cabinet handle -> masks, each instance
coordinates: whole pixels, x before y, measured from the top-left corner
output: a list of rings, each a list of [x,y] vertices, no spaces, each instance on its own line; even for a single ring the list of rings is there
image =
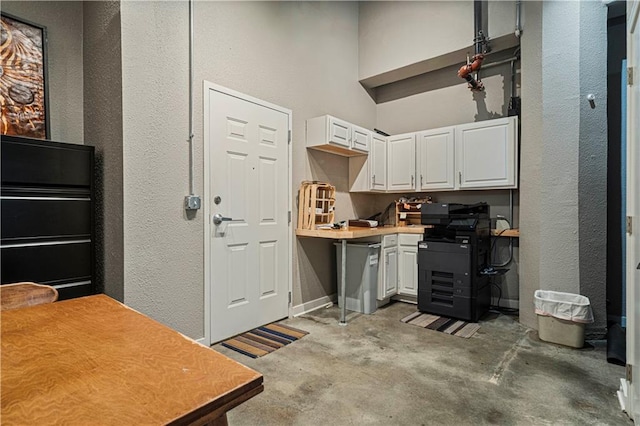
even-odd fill
[[[459,183],[461,186],[462,175],[460,171],[459,174]]]
[[[414,175],[412,175],[411,178],[411,186],[414,187]]]
[[[372,177],[372,185],[375,185],[375,173]]]
[[[422,189],[423,185],[423,176],[421,173],[420,178],[420,186]]]

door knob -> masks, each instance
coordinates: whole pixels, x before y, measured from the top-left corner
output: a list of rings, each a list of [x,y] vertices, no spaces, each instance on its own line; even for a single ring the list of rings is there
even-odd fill
[[[213,222],[215,225],[219,225],[224,221],[231,221],[234,219],[227,217],[223,217],[220,213],[216,213],[213,217]]]

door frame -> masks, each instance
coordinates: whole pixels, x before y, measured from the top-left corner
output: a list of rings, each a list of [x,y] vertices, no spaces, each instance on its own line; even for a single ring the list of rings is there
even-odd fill
[[[211,169],[209,138],[211,132],[209,119],[210,115],[209,100],[211,91],[215,91],[264,107],[286,114],[288,118],[288,134],[287,165],[288,169],[287,196],[287,208],[289,212],[289,218],[287,236],[287,249],[288,253],[287,260],[287,283],[289,295],[288,310],[288,316],[292,317],[292,307],[293,253],[293,238],[291,214],[292,208],[292,110],[262,100],[228,88],[203,80],[203,124],[204,130],[203,134],[204,156],[204,195],[203,199],[204,211],[204,314],[204,342],[205,346],[211,346],[211,320],[212,314],[211,299],[212,291],[211,268],[211,209],[209,203],[211,195],[210,181],[209,177]]]

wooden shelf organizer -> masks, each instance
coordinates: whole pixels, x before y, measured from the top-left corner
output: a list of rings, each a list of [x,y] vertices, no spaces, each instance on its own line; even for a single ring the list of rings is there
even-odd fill
[[[335,196],[335,187],[327,183],[312,181],[303,181],[300,186],[299,193],[298,216],[298,229],[302,229],[315,230],[320,225],[334,224]]]
[[[425,203],[429,203],[431,201],[421,201],[419,202],[396,202],[396,212],[395,216],[396,222],[395,221],[396,226],[421,225],[421,213],[420,206]]]

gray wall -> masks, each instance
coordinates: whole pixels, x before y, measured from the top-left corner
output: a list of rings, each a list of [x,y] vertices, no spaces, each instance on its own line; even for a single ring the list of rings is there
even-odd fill
[[[50,127],[51,131],[49,139],[57,141],[82,144],[84,140],[83,133],[83,65],[82,60],[83,2],[70,1],[62,2],[3,1],[1,5],[2,11],[18,17],[46,27],[48,38],[48,87]]]
[[[473,1],[375,1],[360,3],[359,36],[359,79],[363,79],[470,46],[474,36],[474,10]],[[488,27],[488,36],[493,38],[513,32],[515,25],[515,1],[490,1],[488,11],[489,18]]]
[[[125,302],[192,337],[203,337],[203,220],[201,211],[193,218],[185,217],[182,202],[188,190],[188,95],[187,91],[188,11],[186,2],[122,2],[122,22],[124,165]],[[331,114],[370,128],[375,124],[375,105],[358,83],[358,4],[348,2],[310,3],[306,2],[195,2],[195,18],[196,191],[203,195],[202,79],[293,109],[293,195],[302,179],[328,179],[338,187],[338,219],[352,216],[351,198],[347,192],[347,161],[330,154],[307,154],[304,144],[305,119],[324,114]],[[326,242],[296,240],[294,244],[294,305],[335,292],[331,275],[332,257],[330,247]]]
[[[526,19],[523,40],[523,109],[526,113],[522,131],[521,182],[521,227],[523,256],[520,291],[521,305],[521,322],[536,328],[536,317],[528,307],[533,306],[533,293],[538,288],[584,294],[590,298],[596,322],[587,329],[592,337],[602,337],[606,328],[605,279],[606,257],[606,8],[601,2],[525,2]],[[595,109],[591,109],[585,98],[589,92],[597,96]]]
[[[85,144],[96,146],[97,237],[96,256],[97,260],[96,277],[99,288],[111,297],[124,301],[123,189],[122,100],[122,74],[120,32],[120,1],[115,1],[85,2],[83,13],[84,33],[83,56],[84,80],[84,126]]]

